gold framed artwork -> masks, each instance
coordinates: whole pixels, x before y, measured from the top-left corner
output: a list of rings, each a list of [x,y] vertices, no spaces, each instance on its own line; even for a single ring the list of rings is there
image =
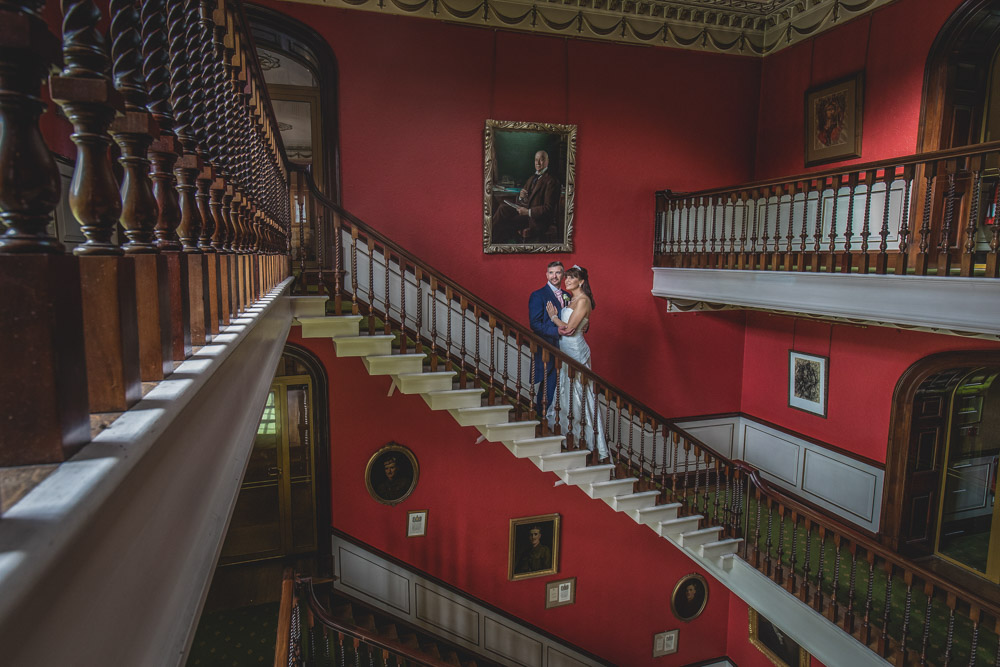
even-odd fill
[[[546,600],[545,607],[550,608],[575,604],[576,577],[567,579],[548,582],[546,584]]]
[[[510,519],[508,566],[508,578],[512,581],[558,573],[558,565],[560,529],[560,514],[549,514],[514,519]]]
[[[374,453],[366,466],[365,477],[366,486],[369,493],[375,500],[383,504],[396,505],[411,495],[416,486],[419,475],[419,465],[412,451],[406,447],[391,441]]]
[[[810,661],[809,653],[780,629],[752,608],[749,608],[749,637],[751,644],[763,653],[775,665],[779,667],[809,667]]]
[[[805,166],[812,166],[861,156],[864,85],[864,72],[857,72],[847,77],[809,89],[805,94]]]
[[[490,120],[485,125],[484,166],[483,236],[484,253],[572,252],[575,191],[576,125]]]
[[[703,575],[692,573],[683,577],[677,582],[671,596],[671,610],[675,617],[684,622],[689,622],[699,617],[707,605],[709,594],[709,589],[707,581]]]

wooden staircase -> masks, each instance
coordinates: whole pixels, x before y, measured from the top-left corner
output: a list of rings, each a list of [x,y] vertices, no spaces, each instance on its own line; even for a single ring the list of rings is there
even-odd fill
[[[529,459],[543,472],[555,473],[562,483],[578,487],[591,498],[602,501],[670,541],[697,562],[710,561],[713,565],[728,569],[743,540],[739,538],[723,538],[724,527],[708,525],[710,518],[700,514],[681,515],[681,503],[658,504],[661,495],[658,491],[638,490],[640,479],[629,473],[636,472],[621,464],[590,464],[590,451],[583,449],[566,449],[566,439],[563,435],[544,434],[540,421],[510,421],[514,406],[506,403],[487,405],[484,388],[459,388],[455,371],[430,371],[427,353],[392,354],[392,345],[397,336],[384,334],[364,335],[360,332],[361,315],[326,316],[325,311],[326,297],[293,297],[293,312],[305,338],[332,338],[338,356],[361,357],[369,374],[390,377],[389,393],[420,394],[431,410],[447,410],[460,426],[476,427],[483,440],[502,444],[516,457]]]

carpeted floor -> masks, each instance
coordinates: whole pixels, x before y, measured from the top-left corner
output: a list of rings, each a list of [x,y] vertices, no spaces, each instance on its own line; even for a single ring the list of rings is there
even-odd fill
[[[244,667],[273,664],[279,607],[276,603],[205,613],[199,623],[187,663],[187,667]]]

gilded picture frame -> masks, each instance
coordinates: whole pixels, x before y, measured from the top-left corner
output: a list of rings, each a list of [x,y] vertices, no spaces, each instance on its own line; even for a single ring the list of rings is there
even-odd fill
[[[806,167],[860,157],[862,149],[863,104],[864,100],[864,72],[860,71],[843,78],[814,87],[805,92],[805,163]]]
[[[676,618],[684,622],[691,622],[700,616],[705,610],[709,597],[709,586],[705,577],[696,573],[691,573],[680,578],[671,593],[671,611]]]
[[[560,539],[560,514],[548,514],[510,519],[508,565],[508,580],[513,581],[542,576],[556,574],[558,570]]]
[[[575,176],[577,125],[572,125],[487,119],[485,124],[484,152],[483,253],[564,253],[573,251],[573,228],[575,205]],[[545,166],[540,168],[535,164],[540,155],[545,155]]]
[[[377,502],[392,506],[402,502],[411,495],[417,484],[419,476],[419,467],[416,457],[409,448],[394,442],[389,442],[374,453],[367,463],[365,474],[366,487],[369,493]]]
[[[749,639],[752,645],[764,654],[776,667],[810,667],[810,654],[781,630],[767,619],[759,614],[755,609],[749,607]]]

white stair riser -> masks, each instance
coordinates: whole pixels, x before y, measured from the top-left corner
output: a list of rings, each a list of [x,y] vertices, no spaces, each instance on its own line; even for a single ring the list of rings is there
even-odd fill
[[[554,441],[546,439],[541,442],[534,442],[531,440],[513,442],[513,448],[512,450],[516,457],[521,458],[539,457],[559,453],[561,449],[561,444],[558,440]]]
[[[703,517],[696,515],[659,523],[657,532],[664,537],[671,537],[675,539],[679,538],[681,533],[697,530],[699,521]]]
[[[391,355],[386,357],[372,356],[365,357],[363,361],[370,375],[394,375],[414,373],[420,373],[422,369],[425,355]]]
[[[666,505],[643,510],[632,510],[627,512],[636,521],[650,526],[655,530],[657,529],[659,522],[676,519],[678,507],[674,507],[670,505]]]
[[[365,336],[333,338],[338,357],[359,357],[373,355],[387,355],[391,353],[391,338],[385,338]]]
[[[291,305],[292,312],[292,316],[297,318],[302,317],[319,317],[325,315],[325,305],[328,300],[327,296],[292,296],[288,298]]]
[[[570,469],[561,471],[557,474],[568,484],[591,484],[595,482],[608,481],[610,478],[611,469],[603,466],[590,466],[584,468]]]
[[[722,530],[719,526],[714,528],[679,534],[679,540],[680,546],[694,549],[703,544],[718,541]]]
[[[395,376],[396,387],[404,394],[415,394],[450,390],[453,380],[453,373],[446,376],[441,376],[429,374],[406,374]]]
[[[354,317],[343,317],[300,318],[299,321],[302,328],[302,338],[339,337],[359,336],[359,316]]]
[[[564,456],[560,454],[540,457],[532,457],[532,461],[543,471],[548,471],[557,472],[562,470],[583,467],[586,463],[587,453],[580,453],[572,452],[572,456]]]
[[[493,442],[512,441],[533,438],[535,433],[536,422],[510,422],[506,424],[480,425],[478,428],[488,441]]]
[[[475,426],[502,423],[509,421],[509,417],[512,410],[512,406],[491,406],[487,408],[480,408],[475,406],[471,408],[453,410],[450,412],[460,426]]]
[[[741,539],[730,539],[701,545],[698,550],[700,556],[707,559],[714,560],[722,558],[727,555],[736,553],[739,549],[743,540]]]
[[[432,410],[447,410],[479,406],[482,399],[482,390],[450,390],[441,392],[431,392],[422,394],[425,401]]]
[[[626,480],[619,480],[609,483],[602,483],[586,485],[582,486],[587,494],[592,498],[596,499],[605,498],[631,493],[637,480],[632,479]]]
[[[659,493],[653,493],[630,494],[613,498],[610,504],[615,510],[625,512],[654,506]]]

